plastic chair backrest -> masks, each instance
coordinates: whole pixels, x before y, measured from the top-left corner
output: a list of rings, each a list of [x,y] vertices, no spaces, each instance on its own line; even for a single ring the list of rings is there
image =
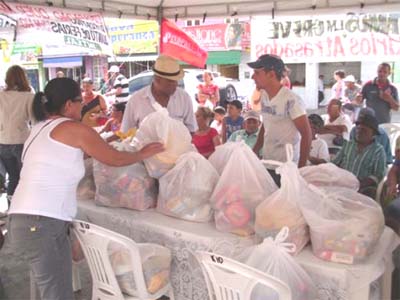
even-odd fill
[[[379,125],[387,134],[389,138],[391,147],[392,154],[396,153],[395,152],[396,140],[400,135],[400,125],[389,123],[385,123]]]
[[[209,295],[209,299],[213,299],[213,293],[215,296],[216,300],[244,300],[251,299],[251,294],[257,283],[268,287],[275,291],[279,297],[279,300],[292,300],[291,291],[287,284],[276,278],[253,268],[249,266],[228,258],[208,252],[196,252],[196,257],[200,262],[206,282]]]
[[[93,224],[77,220],[73,220],[73,229],[81,245],[90,269],[93,285],[92,299],[103,299],[116,300],[125,299],[120,289],[110,262],[108,248],[110,242],[115,242],[127,248],[130,253],[132,267],[137,294],[139,299],[145,299],[156,298],[155,295],[150,295],[147,291],[143,275],[142,265],[139,250],[136,243],[127,237]]]
[[[384,177],[380,182],[377,187],[376,195],[375,199],[377,203],[379,203],[383,209],[386,203],[385,202],[386,191],[387,185],[387,177]]]

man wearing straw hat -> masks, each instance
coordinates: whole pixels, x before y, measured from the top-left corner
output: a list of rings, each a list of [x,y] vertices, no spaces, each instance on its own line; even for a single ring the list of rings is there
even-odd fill
[[[163,108],[167,108],[170,116],[175,119],[181,120],[191,133],[197,131],[197,125],[193,110],[192,101],[188,93],[182,89],[178,87],[178,81],[184,77],[184,73],[177,61],[170,57],[161,54],[157,59],[153,68],[154,74],[152,84],[143,88],[132,95],[128,102],[121,125],[121,131],[125,132],[132,128],[138,128],[142,120],[151,113]]]

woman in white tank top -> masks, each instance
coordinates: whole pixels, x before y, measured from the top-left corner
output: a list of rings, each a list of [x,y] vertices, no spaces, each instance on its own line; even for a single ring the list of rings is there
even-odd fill
[[[73,299],[72,282],[72,266],[71,251],[68,234],[69,223],[76,215],[76,189],[79,181],[84,175],[83,157],[85,153],[103,163],[113,166],[122,166],[135,163],[163,151],[163,146],[158,143],[149,144],[140,151],[135,153],[117,151],[102,140],[100,136],[91,128],[78,122],[81,117],[81,104],[82,100],[79,85],[70,78],[57,78],[52,80],[47,84],[44,93],[36,93],[33,102],[33,115],[39,123],[33,128],[29,137],[25,143],[22,156],[23,166],[19,183],[15,192],[9,212],[9,236],[12,247],[26,257],[32,270],[41,295],[41,299]]]

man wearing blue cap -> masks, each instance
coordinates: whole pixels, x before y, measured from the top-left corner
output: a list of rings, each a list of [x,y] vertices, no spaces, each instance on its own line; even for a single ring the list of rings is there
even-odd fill
[[[261,56],[254,62],[248,63],[249,67],[254,68],[254,73],[252,77],[255,82],[257,89],[265,90],[266,93],[262,93],[261,104],[261,111],[263,118],[263,124],[260,130],[256,144],[253,149],[255,153],[259,153],[259,151],[263,146],[263,158],[283,162],[287,161],[286,156],[285,145],[289,144],[293,145],[294,151],[294,161],[297,162],[299,167],[305,166],[309,155],[311,142],[311,129],[307,117],[304,103],[301,98],[292,91],[281,84],[281,80],[285,69],[285,65],[280,57],[273,55],[266,54]],[[275,167],[268,165],[267,168],[276,183],[280,186],[280,179],[279,175],[275,173]]]

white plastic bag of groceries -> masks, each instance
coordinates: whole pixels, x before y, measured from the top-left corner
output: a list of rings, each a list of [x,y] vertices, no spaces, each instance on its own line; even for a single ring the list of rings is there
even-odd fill
[[[240,147],[239,143],[235,142],[227,142],[224,144],[220,145],[216,147],[214,153],[210,156],[208,160],[212,164],[219,174],[220,175],[221,175],[231,156],[233,152],[236,148]]]
[[[208,222],[212,216],[212,209],[210,203],[210,197],[219,179],[219,175],[209,161],[197,152],[189,152],[182,155],[177,161],[175,166],[159,179],[159,190],[157,210],[167,215],[191,221],[202,222]]]
[[[294,244],[286,242],[289,232],[288,227],[284,227],[276,236],[275,238],[271,237],[265,238],[262,243],[245,249],[238,259],[246,264],[267,274],[279,279],[287,284],[291,290],[292,300],[308,300],[315,299],[316,293],[316,289],[311,279],[305,271],[295,260],[290,253],[296,252]],[[252,293],[251,300],[276,299],[271,290],[266,287],[257,285]]]
[[[155,244],[143,243],[138,244],[138,247],[142,265],[142,269],[148,293],[155,294],[169,283],[171,259],[172,259],[171,252],[168,248]],[[108,251],[112,268],[116,276],[117,281],[123,293],[132,296],[139,296],[136,286],[133,267],[129,250],[121,244],[114,242],[110,242],[108,246]]]
[[[318,187],[324,187],[328,186],[337,187],[342,187],[349,188],[353,190],[358,191],[359,187],[359,182],[356,176],[350,172],[346,170],[342,169],[331,163],[326,163],[313,166],[307,166],[300,169],[300,173],[303,178],[310,184],[312,184]]]
[[[93,175],[93,162],[92,158],[88,158],[84,160],[85,171],[85,175],[84,176],[80,181],[77,188],[77,199],[94,199],[96,188]]]
[[[182,122],[169,117],[167,109],[162,109],[148,115],[141,123],[136,135],[133,139],[131,145],[135,148],[139,150],[143,148],[146,145],[153,142],[160,142],[164,144],[165,150],[164,152],[157,154],[150,158],[144,160],[145,165],[151,177],[158,179],[174,166],[176,161],[182,154],[193,150],[191,143],[192,138],[189,131]]]
[[[322,259],[335,262],[348,264],[359,263],[366,259],[368,255],[372,253],[380,238],[384,229],[384,216],[380,205],[374,200],[351,189],[332,187],[320,189],[311,185],[311,188],[314,192],[320,196],[315,199],[303,197],[299,201],[300,205],[307,222],[309,224],[313,251],[316,256]]]
[[[156,206],[157,190],[155,179],[149,176],[146,169],[142,163],[138,163],[122,167],[114,167],[106,165],[94,160],[93,166],[95,183],[97,187],[95,197],[95,203],[103,206],[116,207],[122,207],[137,210],[145,210]]]
[[[217,230],[234,233],[243,236],[254,234],[255,208],[268,196],[278,189],[273,180],[258,158],[248,146],[244,142],[240,142],[233,152],[211,197],[211,203],[215,211],[214,216]]]
[[[279,190],[265,198],[263,202],[256,208],[255,230],[258,237],[264,239],[265,237],[274,236],[285,226],[289,227],[289,233],[288,242],[296,244],[297,254],[309,242],[309,230],[298,203],[299,199],[303,197],[312,197],[314,194],[309,190],[308,185],[300,175],[297,165],[293,161],[293,149],[292,145],[286,145],[287,159],[286,163],[271,161],[265,161],[270,165],[278,165],[276,172],[281,175],[281,186]]]

